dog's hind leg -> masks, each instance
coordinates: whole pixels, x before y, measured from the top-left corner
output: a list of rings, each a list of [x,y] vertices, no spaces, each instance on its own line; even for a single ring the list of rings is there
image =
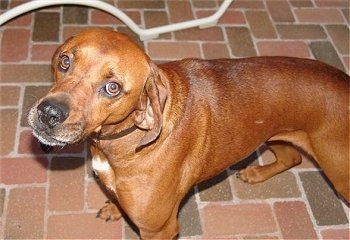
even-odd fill
[[[336,190],[346,199],[349,204],[350,200],[350,166],[349,137],[337,137],[334,130],[332,135],[319,134],[321,135],[313,137],[312,136],[311,140],[315,150],[315,154],[317,155],[317,161],[323,171],[333,185]]]
[[[275,175],[295,166],[301,163],[302,160],[301,155],[296,148],[294,148],[291,144],[287,143],[279,142],[268,142],[267,145],[272,151],[275,155],[276,161],[270,164],[259,166],[253,165],[249,166],[242,170],[238,172],[237,176],[244,181],[250,183],[255,183],[262,182],[274,176]]]

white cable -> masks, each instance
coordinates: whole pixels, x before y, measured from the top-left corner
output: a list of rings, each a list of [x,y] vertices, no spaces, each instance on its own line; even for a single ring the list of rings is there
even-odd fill
[[[19,5],[7,11],[0,15],[0,26],[12,19],[22,14],[26,13],[30,11],[49,6],[58,5],[81,5],[91,7],[107,12],[116,17],[122,21],[132,30],[139,35],[141,40],[145,40],[155,38],[159,36],[159,34],[199,26],[201,28],[210,27],[215,25],[220,17],[222,16],[233,0],[224,0],[218,10],[212,15],[208,17],[173,24],[146,29],[141,28],[130,18],[124,13],[117,8],[109,4],[99,0],[35,0]]]

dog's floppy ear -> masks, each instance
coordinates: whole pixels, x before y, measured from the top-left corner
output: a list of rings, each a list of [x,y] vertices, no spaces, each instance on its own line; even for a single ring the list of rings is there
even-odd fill
[[[161,131],[163,124],[163,110],[167,96],[167,91],[160,79],[159,73],[156,65],[151,62],[150,64],[151,70],[149,75],[146,81],[143,91],[140,96],[135,113],[134,118],[134,122],[136,126],[147,131],[145,135],[141,140],[137,147],[138,148],[146,145],[154,141],[159,135]]]

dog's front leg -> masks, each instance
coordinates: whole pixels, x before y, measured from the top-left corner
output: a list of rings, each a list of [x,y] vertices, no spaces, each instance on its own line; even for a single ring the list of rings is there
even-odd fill
[[[139,228],[140,232],[140,236],[142,240],[151,239],[177,239],[177,238],[179,231],[179,226],[177,217],[178,213],[178,206],[176,206],[173,210],[172,214],[166,222],[161,228],[156,230],[152,230],[146,226],[144,227],[140,226]],[[160,205],[158,210],[162,211],[159,208],[163,208]]]
[[[99,180],[102,182],[102,186],[104,186],[106,191],[108,192],[111,197],[117,199],[117,196],[115,183],[116,181],[114,172],[108,161],[107,157],[105,155],[102,151],[98,149],[98,147],[93,144],[90,147],[90,151],[92,158],[92,167]],[[105,206],[101,208],[96,217],[103,219],[107,221],[121,219],[122,215],[116,203],[108,199]]]

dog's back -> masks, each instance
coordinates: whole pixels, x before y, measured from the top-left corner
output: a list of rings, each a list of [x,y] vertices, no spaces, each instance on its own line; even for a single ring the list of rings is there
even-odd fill
[[[213,176],[215,171],[222,170],[232,164],[232,159],[243,159],[263,143],[270,140],[280,140],[289,142],[301,148],[316,159],[331,180],[345,183],[340,183],[342,190],[337,189],[342,193],[348,195],[349,159],[349,77],[341,71],[320,62],[313,60],[279,57],[206,60],[188,59],[159,65],[162,70],[171,75],[171,87],[176,94],[177,89],[181,89],[182,98],[177,98],[184,104],[181,124],[186,124],[185,121],[192,121],[193,126],[206,135],[205,141],[210,144],[206,159],[211,159],[205,165],[201,180]],[[296,137],[286,133],[300,131],[306,134]],[[330,165],[336,162],[341,166],[339,170]],[[201,140],[200,146],[205,144],[200,137],[192,141]]]

